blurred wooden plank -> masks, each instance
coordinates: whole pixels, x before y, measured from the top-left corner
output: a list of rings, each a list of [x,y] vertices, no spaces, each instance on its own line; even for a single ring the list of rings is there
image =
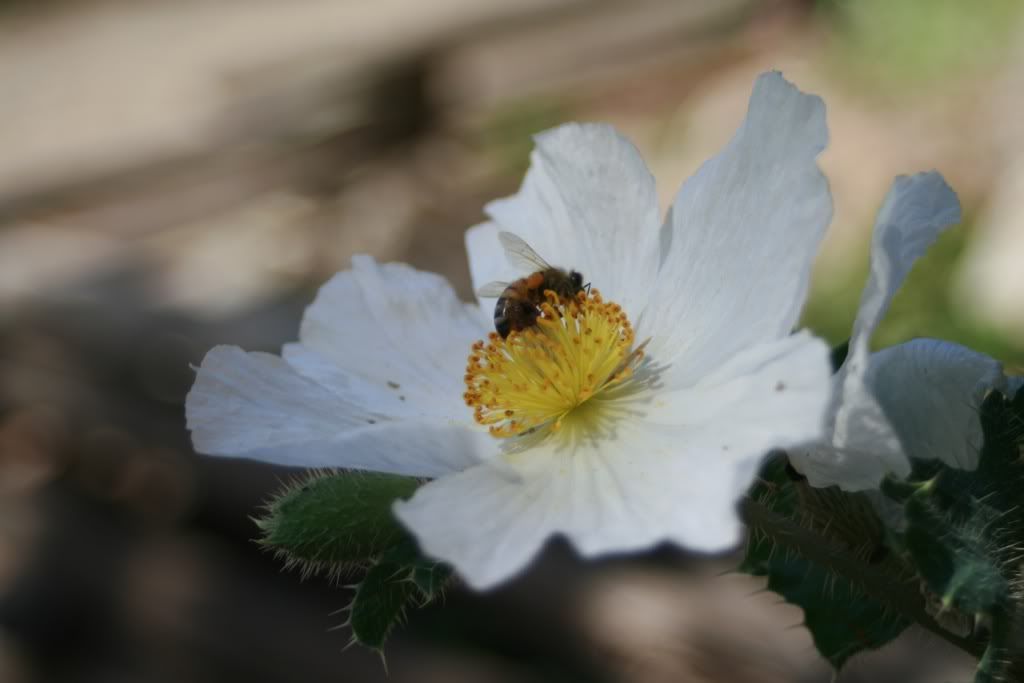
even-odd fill
[[[163,154],[110,167],[110,159],[97,156],[94,167],[0,194],[0,226],[28,220],[73,221],[76,226],[121,234],[144,234],[220,210],[275,187],[285,186],[327,192],[351,169],[417,138],[437,119],[457,118],[460,112],[495,106],[497,98],[509,99],[599,78],[629,79],[631,72],[679,55],[680,46],[696,57],[721,48],[720,33],[744,20],[749,0],[704,1],[646,0],[635,2],[538,2],[522,4],[518,12],[469,13],[409,43],[391,42],[389,59],[349,59],[351,49],[313,47],[285,59],[269,59],[236,69],[223,85],[223,100],[217,119],[196,135],[203,140],[197,150]]]

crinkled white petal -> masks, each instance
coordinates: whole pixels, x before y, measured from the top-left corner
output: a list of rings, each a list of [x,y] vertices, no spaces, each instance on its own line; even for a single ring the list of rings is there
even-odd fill
[[[205,454],[247,458],[289,466],[363,469],[411,476],[436,477],[479,463],[481,456],[496,450],[491,438],[473,427],[426,418],[397,420],[374,412],[358,395],[341,396],[303,376],[281,358],[265,353],[248,353],[234,346],[219,346],[207,352],[186,402],[186,419],[197,451]]]
[[[445,278],[398,263],[379,264],[367,256],[354,256],[352,269],[340,272],[327,282],[307,309],[300,328],[300,342],[284,346],[283,357],[301,373],[341,396],[354,398],[369,411],[383,415],[403,417],[432,416],[443,419],[472,422],[462,400],[464,368],[470,344],[486,335],[488,328],[475,307],[460,302]]]
[[[951,467],[970,470],[977,468],[983,436],[979,413],[984,397],[994,389],[1006,391],[1007,383],[1001,364],[990,357],[953,343],[930,339],[918,339],[872,354],[866,376],[868,388],[878,401],[897,433],[907,456],[918,459],[938,459]]]
[[[922,256],[944,230],[960,221],[961,213],[958,198],[939,173],[933,171],[909,176],[900,176],[896,178],[877,216],[872,238],[869,278],[864,288],[850,340],[848,357],[839,373],[850,376],[863,373],[869,350],[870,339],[916,260]]]
[[[863,377],[863,392],[848,404],[848,423],[860,427],[845,434],[841,449],[832,442],[823,442],[790,452],[791,462],[806,476],[811,485],[821,487],[835,484],[852,491],[875,489],[886,473],[905,478],[910,472],[911,464],[908,458],[927,459],[937,458],[948,465],[963,469],[975,469],[983,437],[978,411],[985,395],[993,389],[1006,390],[1007,383],[1000,364],[991,358],[956,344],[932,339],[918,339],[870,355]]]
[[[910,473],[910,464],[891,428],[885,420],[880,407],[869,396],[858,406],[862,413],[859,420],[864,427],[863,432],[850,439],[842,447],[822,441],[792,449],[788,452],[790,461],[797,470],[806,476],[811,486],[822,487],[837,485],[845,491],[860,491],[877,488],[882,478],[887,474],[903,477]]]
[[[897,432],[867,382],[870,338],[914,263],[946,228],[960,220],[960,207],[956,195],[937,172],[896,177],[877,217],[872,239],[869,277],[864,289],[851,337],[847,358],[833,379],[834,388],[829,413],[829,436],[824,440],[790,452],[791,463],[815,486],[837,485],[850,491],[874,488],[886,474],[906,477],[911,468]]]
[[[820,436],[829,387],[828,350],[821,341],[802,333],[744,352],[707,377],[699,387],[647,394],[624,402],[620,417],[601,424],[601,433],[561,433],[530,449],[425,485],[407,502],[396,503],[396,514],[414,533],[426,553],[452,563],[470,586],[488,588],[519,573],[552,535],[563,534],[586,556],[639,550],[667,540],[698,551],[720,551],[735,545],[742,530],[734,505],[751,483],[763,456],[772,449]]]
[[[746,347],[785,336],[794,328],[808,291],[811,264],[833,213],[827,181],[816,164],[816,157],[826,146],[828,137],[824,105],[819,97],[803,94],[776,72],[761,75],[754,86],[746,119],[728,145],[682,186],[662,233],[663,261],[658,281],[649,295],[649,306],[636,323],[638,338],[652,337],[651,354],[676,365],[673,371],[692,379]]]
[[[492,280],[512,281],[526,274],[507,264],[495,271],[495,254],[502,254],[496,235],[499,229],[510,231],[527,241],[541,257],[554,266],[577,270],[609,299],[620,303],[627,310],[634,310],[646,300],[658,266],[658,236],[660,221],[654,180],[634,145],[608,125],[570,123],[539,134],[526,177],[517,195],[489,203],[486,210],[494,222],[474,227],[467,236],[467,246],[475,289]]]

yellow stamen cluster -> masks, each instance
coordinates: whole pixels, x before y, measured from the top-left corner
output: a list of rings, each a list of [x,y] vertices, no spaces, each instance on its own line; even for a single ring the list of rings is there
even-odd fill
[[[634,332],[626,315],[618,304],[604,301],[595,289],[568,299],[547,291],[535,326],[512,332],[504,339],[495,333],[473,345],[466,371],[464,400],[473,409],[476,422],[487,426],[495,437],[512,437],[546,426],[558,431],[566,416],[579,406],[608,388],[619,385],[631,376],[635,365],[642,356],[642,349],[633,350]]]

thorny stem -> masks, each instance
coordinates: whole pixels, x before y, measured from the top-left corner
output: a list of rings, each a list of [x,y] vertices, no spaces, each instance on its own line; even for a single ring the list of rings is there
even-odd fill
[[[986,642],[982,639],[960,636],[945,629],[926,611],[924,597],[917,590],[907,590],[905,585],[894,583],[891,577],[871,567],[827,539],[774,512],[756,500],[745,498],[740,506],[745,523],[751,528],[762,532],[779,545],[796,552],[807,559],[861,587],[865,593],[898,611],[905,617],[978,659],[986,650]]]

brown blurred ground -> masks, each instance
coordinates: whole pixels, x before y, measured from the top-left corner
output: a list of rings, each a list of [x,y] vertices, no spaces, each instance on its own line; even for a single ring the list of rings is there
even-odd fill
[[[153,2],[0,3],[0,681],[246,681],[829,681],[795,611],[742,576],[720,575],[732,560],[699,561],[665,549],[643,558],[583,565],[558,543],[523,580],[486,597],[455,591],[444,606],[413,615],[388,648],[388,678],[377,656],[352,648],[335,612],[348,601],[347,590],[290,575],[254,546],[251,516],[291,473],[261,465],[199,457],[190,451],[181,408],[194,364],[217,342],[273,351],[292,338],[317,285],[359,251],[443,272],[470,297],[461,233],[480,218],[484,201],[513,191],[525,166],[530,134],[567,119],[612,120],[635,139],[655,170],[666,205],[680,181],[727,139],[740,119],[754,74],[772,67],[827,99],[834,143],[823,159],[836,197],[836,222],[822,260],[811,324],[831,335],[848,329],[858,291],[839,275],[863,268],[865,231],[893,174],[938,167],[952,180],[977,226],[969,245],[1020,240],[1009,195],[1024,134],[1005,119],[1017,74],[1011,37],[1006,51],[906,90],[883,81],[843,53],[858,21],[826,3],[689,0],[630,2],[437,0],[428,11],[410,1]],[[969,257],[931,269],[921,297],[964,302],[889,332],[891,339],[952,329],[1012,355],[1024,348],[1015,326],[957,317],[1013,286],[1014,269]],[[921,634],[910,633],[885,651],[855,659],[840,681],[942,681],[966,677],[968,662]]]

